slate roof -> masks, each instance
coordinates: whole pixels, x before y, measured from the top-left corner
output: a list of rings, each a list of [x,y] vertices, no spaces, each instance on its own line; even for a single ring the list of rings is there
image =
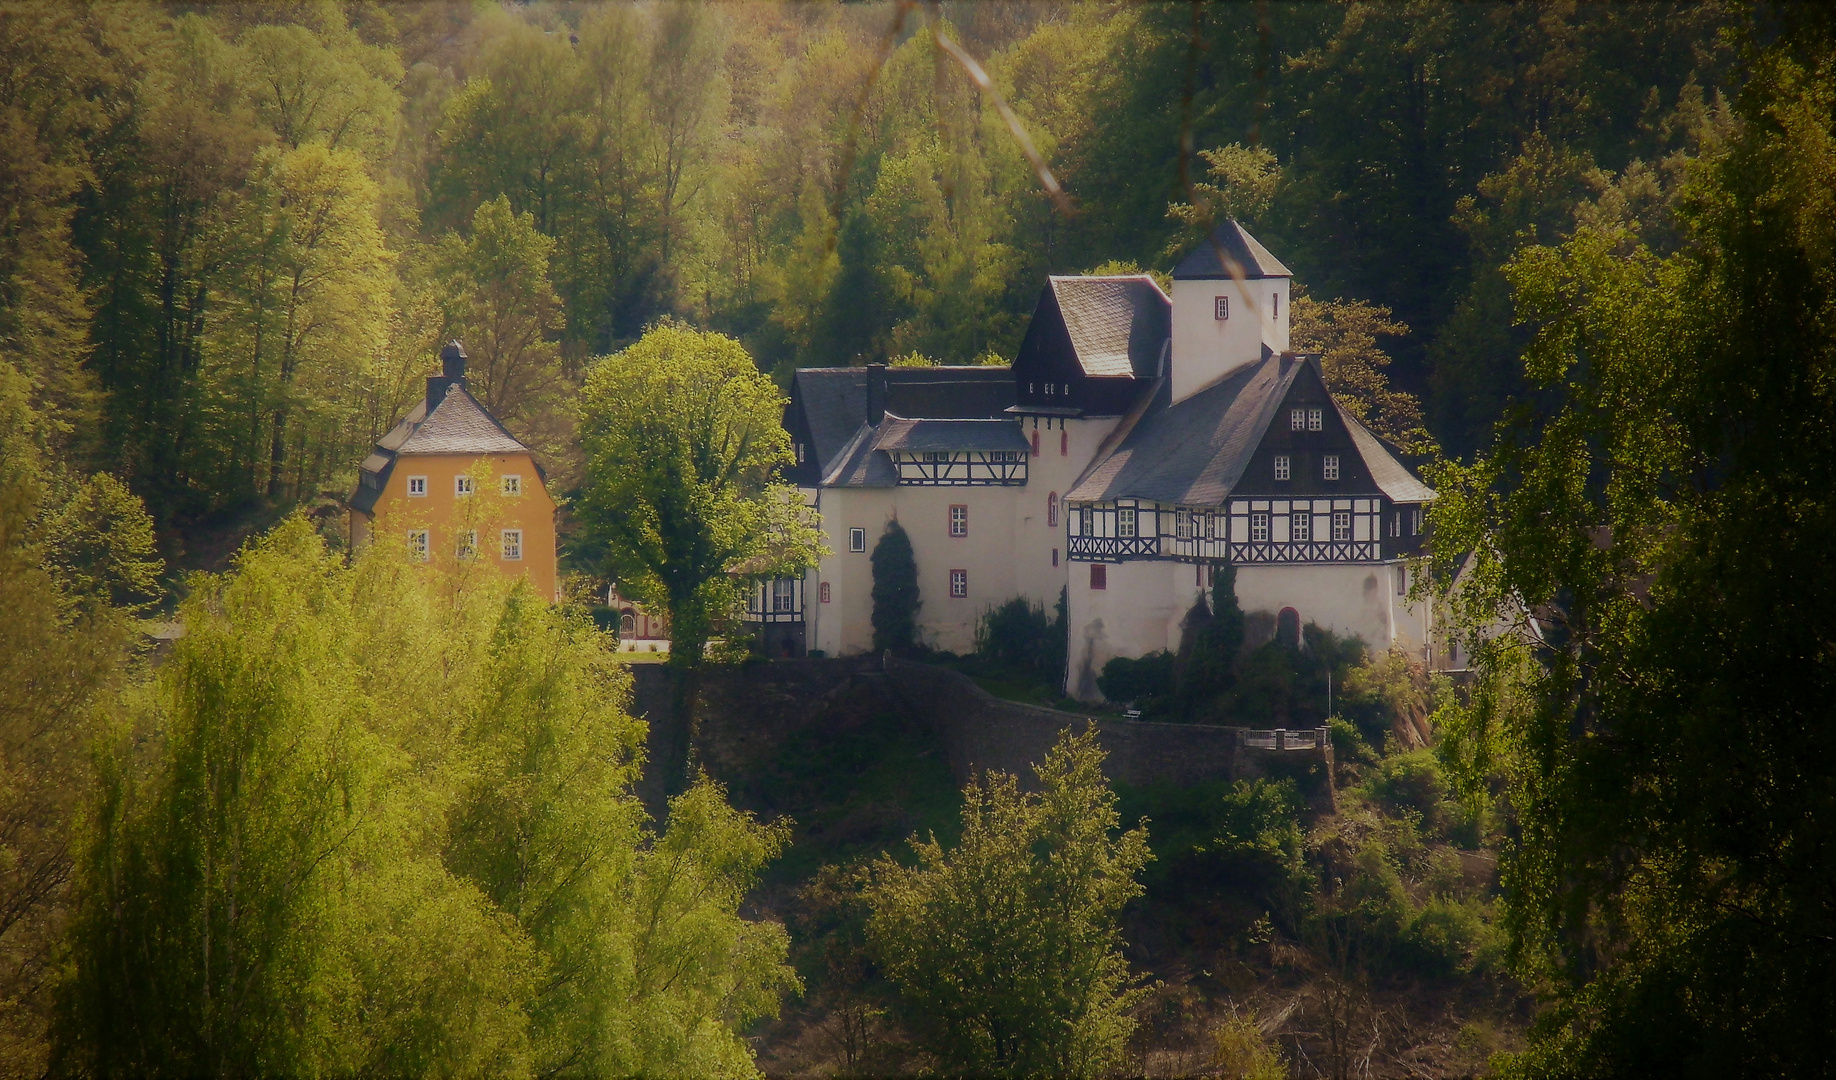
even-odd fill
[[[1175,268],[1172,276],[1176,279],[1211,279],[1234,278],[1232,264],[1246,280],[1292,276],[1291,272],[1233,218],[1216,228],[1208,240],[1197,245]],[[1230,263],[1220,261],[1220,255]]]
[[[1052,276],[1048,279],[1078,361],[1086,376],[1151,378],[1156,377],[1163,343],[1169,338],[1171,302],[1151,277],[1144,275],[1121,276]]]
[[[1095,464],[1065,497],[1068,501],[1101,503],[1126,496],[1185,506],[1222,506],[1240,480],[1295,380],[1309,360],[1274,353],[1259,362],[1245,366],[1178,403],[1153,409],[1141,417],[1115,448]],[[1379,489],[1394,502],[1430,501],[1435,493],[1418,479],[1377,438],[1334,403]]]
[[[359,481],[350,503],[355,510],[371,511],[386,484],[396,459],[401,455],[470,454],[480,455],[530,453],[530,449],[512,436],[459,382],[448,386],[440,403],[429,416],[424,396],[397,425],[384,435],[361,463]],[[537,462],[538,475],[544,472]]]
[[[823,485],[862,486],[891,486],[897,483],[896,471],[885,453],[877,453],[878,429],[868,423],[868,368],[800,368],[793,377],[793,394],[802,409]],[[989,366],[939,367],[923,368],[886,368],[886,399],[882,406],[892,419],[914,418],[926,421],[1000,420],[1011,425],[1006,410],[1014,404],[1014,388],[1010,368]]]
[[[879,428],[873,448],[885,451],[1027,451],[1031,447],[1014,419],[910,419],[888,414]]]

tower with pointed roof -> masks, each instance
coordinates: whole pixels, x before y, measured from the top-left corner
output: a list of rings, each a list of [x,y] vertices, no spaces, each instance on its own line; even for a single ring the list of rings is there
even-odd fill
[[[375,446],[361,464],[357,486],[349,500],[350,536],[353,548],[386,537],[406,545],[411,558],[431,563],[466,563],[491,566],[507,574],[525,576],[541,597],[553,598],[557,585],[555,504],[546,490],[546,475],[532,451],[505,428],[469,391],[466,381],[466,355],[460,342],[450,342],[440,352],[441,374],[427,378],[425,396]]]

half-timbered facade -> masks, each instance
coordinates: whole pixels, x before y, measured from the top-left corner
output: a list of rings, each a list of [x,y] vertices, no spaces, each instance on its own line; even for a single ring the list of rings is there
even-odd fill
[[[1067,595],[1071,640],[1068,692],[1096,697],[1095,677],[1109,658],[1177,648],[1181,623],[1220,562],[1236,564],[1239,600],[1247,612],[1283,613],[1364,639],[1374,648],[1427,646],[1425,617],[1407,604],[1407,560],[1422,550],[1422,509],[1433,496],[1391,449],[1331,400],[1316,358],[1288,351],[1289,271],[1233,221],[1179,264],[1170,296],[1145,275],[1049,278],[1012,368],[810,369],[797,372],[786,422],[798,454],[792,477],[822,514],[829,551],[799,592],[808,647],[838,654],[865,650],[871,643],[871,551],[892,519],[910,535],[919,569],[921,633],[933,647],[970,649],[980,614],[1016,595],[1050,606]],[[754,618],[763,622],[766,596],[759,593]]]

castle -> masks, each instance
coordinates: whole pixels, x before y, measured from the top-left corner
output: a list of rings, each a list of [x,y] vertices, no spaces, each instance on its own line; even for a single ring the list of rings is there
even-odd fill
[[[1297,633],[1302,621],[1361,638],[1374,651],[1400,646],[1428,660],[1430,617],[1425,605],[1408,602],[1408,559],[1421,553],[1423,508],[1435,496],[1387,445],[1331,400],[1317,359],[1289,349],[1290,271],[1234,220],[1197,247],[1173,272],[1171,297],[1146,275],[1050,277],[1010,367],[841,368],[797,370],[785,419],[797,456],[789,475],[821,515],[829,554],[802,580],[759,583],[750,614],[775,649],[845,655],[871,648],[871,548],[892,520],[910,535],[920,584],[919,630],[926,644],[958,652],[971,650],[981,614],[1017,595],[1050,608],[1066,596],[1071,647],[1064,689],[1081,700],[1101,698],[1094,679],[1109,659],[1178,648],[1182,623],[1221,561],[1235,564],[1238,602],[1268,632]]]

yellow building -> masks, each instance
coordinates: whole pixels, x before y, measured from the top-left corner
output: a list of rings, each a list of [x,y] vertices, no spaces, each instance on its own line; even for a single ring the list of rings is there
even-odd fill
[[[390,532],[401,537],[414,557],[431,562],[473,559],[491,562],[507,574],[524,574],[542,597],[557,595],[555,504],[545,489],[545,474],[528,447],[511,435],[465,388],[466,354],[456,340],[441,350],[442,374],[428,378],[425,398],[375,446],[362,464],[358,485],[350,501],[350,535],[353,548]]]

